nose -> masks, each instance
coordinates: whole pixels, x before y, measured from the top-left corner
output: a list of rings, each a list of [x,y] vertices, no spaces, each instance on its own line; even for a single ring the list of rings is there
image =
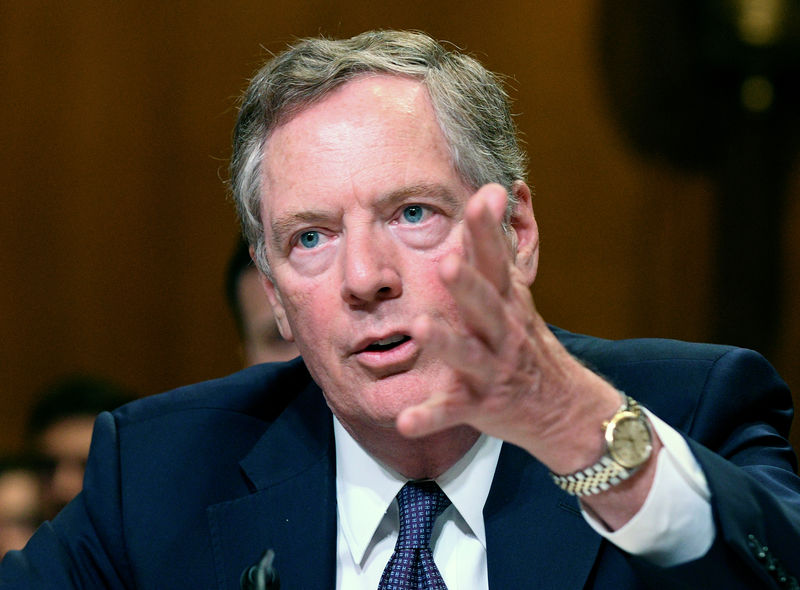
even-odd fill
[[[350,305],[356,307],[364,307],[373,303],[398,297],[402,291],[402,282],[395,250],[390,239],[382,239],[378,232],[362,231],[352,231],[345,236],[342,254],[342,275],[341,296]]]

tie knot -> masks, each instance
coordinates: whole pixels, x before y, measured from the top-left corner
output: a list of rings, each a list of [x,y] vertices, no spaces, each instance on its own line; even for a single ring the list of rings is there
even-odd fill
[[[407,482],[397,496],[400,515],[400,528],[397,548],[412,549],[429,548],[431,534],[435,520],[452,503],[435,481],[420,481],[418,482]]]

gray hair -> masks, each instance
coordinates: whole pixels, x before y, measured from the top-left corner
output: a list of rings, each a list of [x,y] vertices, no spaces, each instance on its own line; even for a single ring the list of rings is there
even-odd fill
[[[265,145],[274,129],[343,84],[363,74],[373,73],[403,76],[419,80],[428,90],[438,122],[448,143],[455,170],[466,184],[476,190],[488,182],[503,184],[512,199],[511,187],[514,181],[523,179],[527,162],[526,155],[520,146],[507,95],[498,76],[490,72],[472,57],[455,50],[448,51],[442,45],[423,33],[410,31],[369,31],[348,39],[338,40],[315,38],[301,40],[266,63],[254,76],[244,94],[234,132],[230,185],[245,238],[254,250],[256,263],[261,271],[270,277],[260,205],[261,193],[261,168]]]

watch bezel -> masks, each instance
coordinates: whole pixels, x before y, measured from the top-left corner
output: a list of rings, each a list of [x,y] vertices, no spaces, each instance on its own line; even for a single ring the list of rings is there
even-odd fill
[[[640,414],[629,410],[624,410],[615,415],[608,424],[605,431],[605,437],[608,455],[618,464],[627,469],[634,469],[640,466],[648,460],[651,456],[653,447],[652,440],[652,430],[646,418]],[[647,441],[645,452],[633,461],[627,460],[619,456],[616,446],[616,440],[615,435],[620,424],[629,421],[634,421],[640,424],[646,433]]]

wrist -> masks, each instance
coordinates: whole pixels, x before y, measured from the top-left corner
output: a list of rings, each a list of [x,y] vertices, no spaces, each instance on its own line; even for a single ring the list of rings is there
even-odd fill
[[[649,460],[653,451],[653,434],[649,423],[641,408],[635,400],[622,394],[623,403],[610,419],[602,422],[602,427],[605,443],[605,451],[597,462],[565,474],[552,473],[554,483],[570,494],[581,497],[599,494],[605,492],[627,480]]]
[[[542,453],[536,455],[553,473],[570,473],[596,464],[607,451],[602,424],[614,416],[624,402],[620,392],[602,378],[582,367],[588,375],[581,378],[577,384],[571,401],[565,404],[559,412],[560,421],[544,442]]]

